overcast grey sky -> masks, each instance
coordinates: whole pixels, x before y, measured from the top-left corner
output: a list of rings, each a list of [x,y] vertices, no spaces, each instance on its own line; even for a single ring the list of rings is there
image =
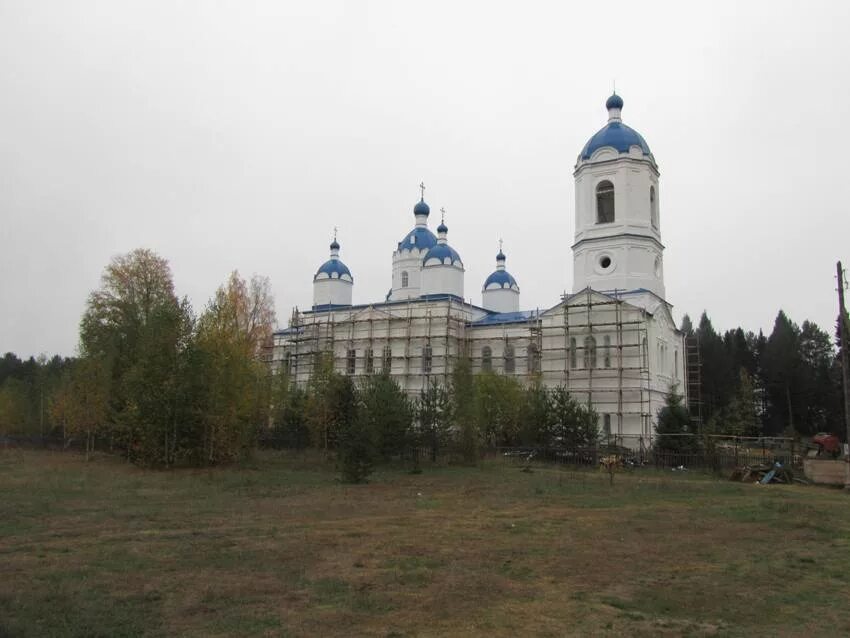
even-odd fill
[[[199,311],[232,269],[271,277],[281,325],[294,305],[310,306],[313,273],[327,255],[334,224],[340,228],[341,257],[355,274],[354,303],[382,300],[390,285],[392,249],[412,226],[420,179],[433,212],[445,205],[450,241],[466,263],[466,296],[480,304],[480,285],[493,268],[498,237],[504,237],[509,269],[521,284],[523,308],[550,307],[572,283],[573,167],[580,148],[607,120],[603,104],[614,82],[625,103],[623,120],[644,135],[661,168],[660,202],[667,293],[676,317],[708,310],[718,330],[739,326],[768,332],[780,306],[798,323],[809,317],[831,332],[836,312],[834,262],[849,259],[850,81],[850,2],[400,2],[164,2],[0,0],[0,352],[74,354],[84,302],[111,256],[144,246],[170,259],[178,293],[188,295]]]

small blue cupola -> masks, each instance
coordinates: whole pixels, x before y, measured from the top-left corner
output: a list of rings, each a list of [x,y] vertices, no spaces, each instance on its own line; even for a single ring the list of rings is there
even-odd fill
[[[314,286],[314,308],[338,306],[350,306],[352,302],[353,277],[350,270],[339,258],[339,252],[340,246],[337,240],[335,231],[333,240],[330,246],[330,259],[321,265],[314,276],[313,282]]]
[[[314,277],[314,282],[318,279],[344,279],[353,283],[353,277],[349,269],[339,258],[339,252],[340,246],[335,237],[330,246],[330,259],[323,263],[319,268]]]
[[[500,248],[496,258],[496,270],[487,277],[482,288],[482,304],[485,309],[497,312],[516,312],[519,308],[519,297],[520,289],[515,279],[505,268],[506,257],[502,250],[500,240]]]
[[[582,150],[579,156],[579,162],[590,159],[594,152],[605,147],[611,147],[619,153],[628,153],[633,146],[639,148],[643,155],[654,160],[648,144],[637,131],[622,123],[621,115],[624,103],[622,98],[614,92],[607,100],[605,104],[609,117],[608,124],[591,137]]]
[[[448,228],[444,222],[445,209],[441,209],[443,219],[437,229],[438,237],[436,245],[429,249],[422,260],[421,277],[421,295],[427,297],[432,296],[447,295],[463,299],[465,269],[459,253],[449,245],[447,239]]]

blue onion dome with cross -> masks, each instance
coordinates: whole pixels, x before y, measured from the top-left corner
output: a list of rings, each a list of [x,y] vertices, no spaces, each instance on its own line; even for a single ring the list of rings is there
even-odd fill
[[[519,287],[515,279],[505,268],[506,257],[502,250],[502,242],[500,239],[499,244],[499,252],[496,257],[496,270],[489,275],[485,281],[483,286],[483,290],[508,289],[512,289],[518,292]]]
[[[436,245],[430,248],[423,259],[423,265],[427,266],[440,264],[449,265],[459,264],[463,268],[463,264],[460,255],[447,242],[447,236],[448,228],[444,222],[445,209],[440,209],[443,216],[440,224],[437,228],[438,235]]]
[[[605,104],[609,117],[607,125],[600,130],[589,139],[579,155],[579,161],[590,159],[597,150],[607,147],[613,148],[619,153],[628,153],[632,147],[637,147],[644,156],[654,159],[647,143],[639,133],[622,122],[621,115],[624,103],[622,98],[614,92],[608,99]]]
[[[349,269],[339,258],[339,254],[340,244],[338,243],[336,235],[337,231],[334,228],[334,237],[330,247],[330,259],[323,263],[319,268],[314,277],[314,281],[325,279],[339,279],[353,283],[353,277]]]
[[[430,212],[430,208],[424,200],[424,193],[425,187],[423,182],[420,186],[421,193],[420,200],[414,207],[413,211],[415,219],[416,225],[398,244],[398,251],[407,250],[428,250],[437,244],[437,238],[432,231],[428,228],[427,223]]]

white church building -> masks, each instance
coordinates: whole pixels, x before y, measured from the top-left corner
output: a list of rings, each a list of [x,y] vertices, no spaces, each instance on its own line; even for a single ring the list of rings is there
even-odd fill
[[[392,286],[384,301],[353,304],[354,275],[340,258],[340,246],[334,237],[329,258],[318,269],[313,280],[313,307],[308,311],[294,311],[288,327],[274,334],[273,361],[302,385],[308,382],[318,353],[331,353],[338,372],[358,377],[386,369],[410,395],[417,395],[433,381],[447,382],[456,359],[468,355],[476,372],[491,371],[529,382],[536,378],[549,386],[565,386],[574,398],[591,404],[599,415],[601,432],[630,446],[652,434],[657,415],[672,384],[685,391],[685,336],[677,329],[665,296],[658,165],[643,136],[622,122],[623,99],[614,93],[607,101],[608,121],[581,149],[575,164],[575,240],[573,246],[573,291],[546,310],[521,310],[519,283],[506,268],[506,255],[499,249],[493,271],[482,284],[480,306],[465,300],[465,266],[460,254],[449,242],[448,227],[441,221],[434,234],[429,227],[430,209],[423,196],[413,209],[414,225],[392,252]]]

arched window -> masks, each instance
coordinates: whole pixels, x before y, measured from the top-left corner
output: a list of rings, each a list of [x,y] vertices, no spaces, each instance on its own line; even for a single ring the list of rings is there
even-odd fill
[[[426,374],[430,374],[432,367],[432,348],[430,344],[426,344],[423,348],[422,357],[422,371]]]
[[[605,335],[603,339],[604,351],[603,355],[604,357],[604,368],[611,368],[611,339],[610,335]]]
[[[511,345],[506,345],[504,349],[504,369],[506,373],[515,373],[515,359],[514,350]]]
[[[678,350],[674,350],[674,380],[678,380],[679,374],[679,365]]]
[[[292,357],[290,352],[285,352],[283,360],[281,370],[282,373],[288,375],[291,371],[291,361]]]
[[[404,288],[408,287],[409,279],[408,272],[404,270],[401,274],[401,286]]]
[[[597,367],[596,346],[596,339],[592,336],[585,337],[584,346],[584,368],[589,369],[594,369]]]
[[[658,229],[658,209],[657,204],[656,191],[654,185],[650,185],[650,201],[651,223],[652,227]]]
[[[607,223],[611,223],[615,221],[614,187],[611,181],[605,180],[597,184],[596,191],[597,215],[597,224]]]
[[[356,368],[356,349],[349,349],[347,352],[347,364],[346,366],[347,374],[351,375],[355,374]]]
[[[531,343],[527,348],[527,368],[529,375],[540,371],[540,360],[538,347],[535,343]]]
[[[640,352],[641,360],[641,367],[648,367],[648,348],[647,341],[646,337],[643,337],[641,345],[641,354]]]
[[[386,345],[383,349],[383,364],[382,362],[383,371],[388,373],[391,372],[392,364],[392,349],[390,345]]]
[[[481,364],[482,370],[487,371],[492,371],[492,350],[490,346],[484,346],[482,349],[482,355]]]
[[[374,355],[372,349],[366,349],[364,352],[365,366],[365,370],[366,374],[372,374],[374,371]]]
[[[611,414],[604,414],[603,421],[603,433],[607,439],[611,434]]]
[[[570,350],[569,354],[570,360],[570,369],[577,369],[577,343],[575,338],[570,338]]]

